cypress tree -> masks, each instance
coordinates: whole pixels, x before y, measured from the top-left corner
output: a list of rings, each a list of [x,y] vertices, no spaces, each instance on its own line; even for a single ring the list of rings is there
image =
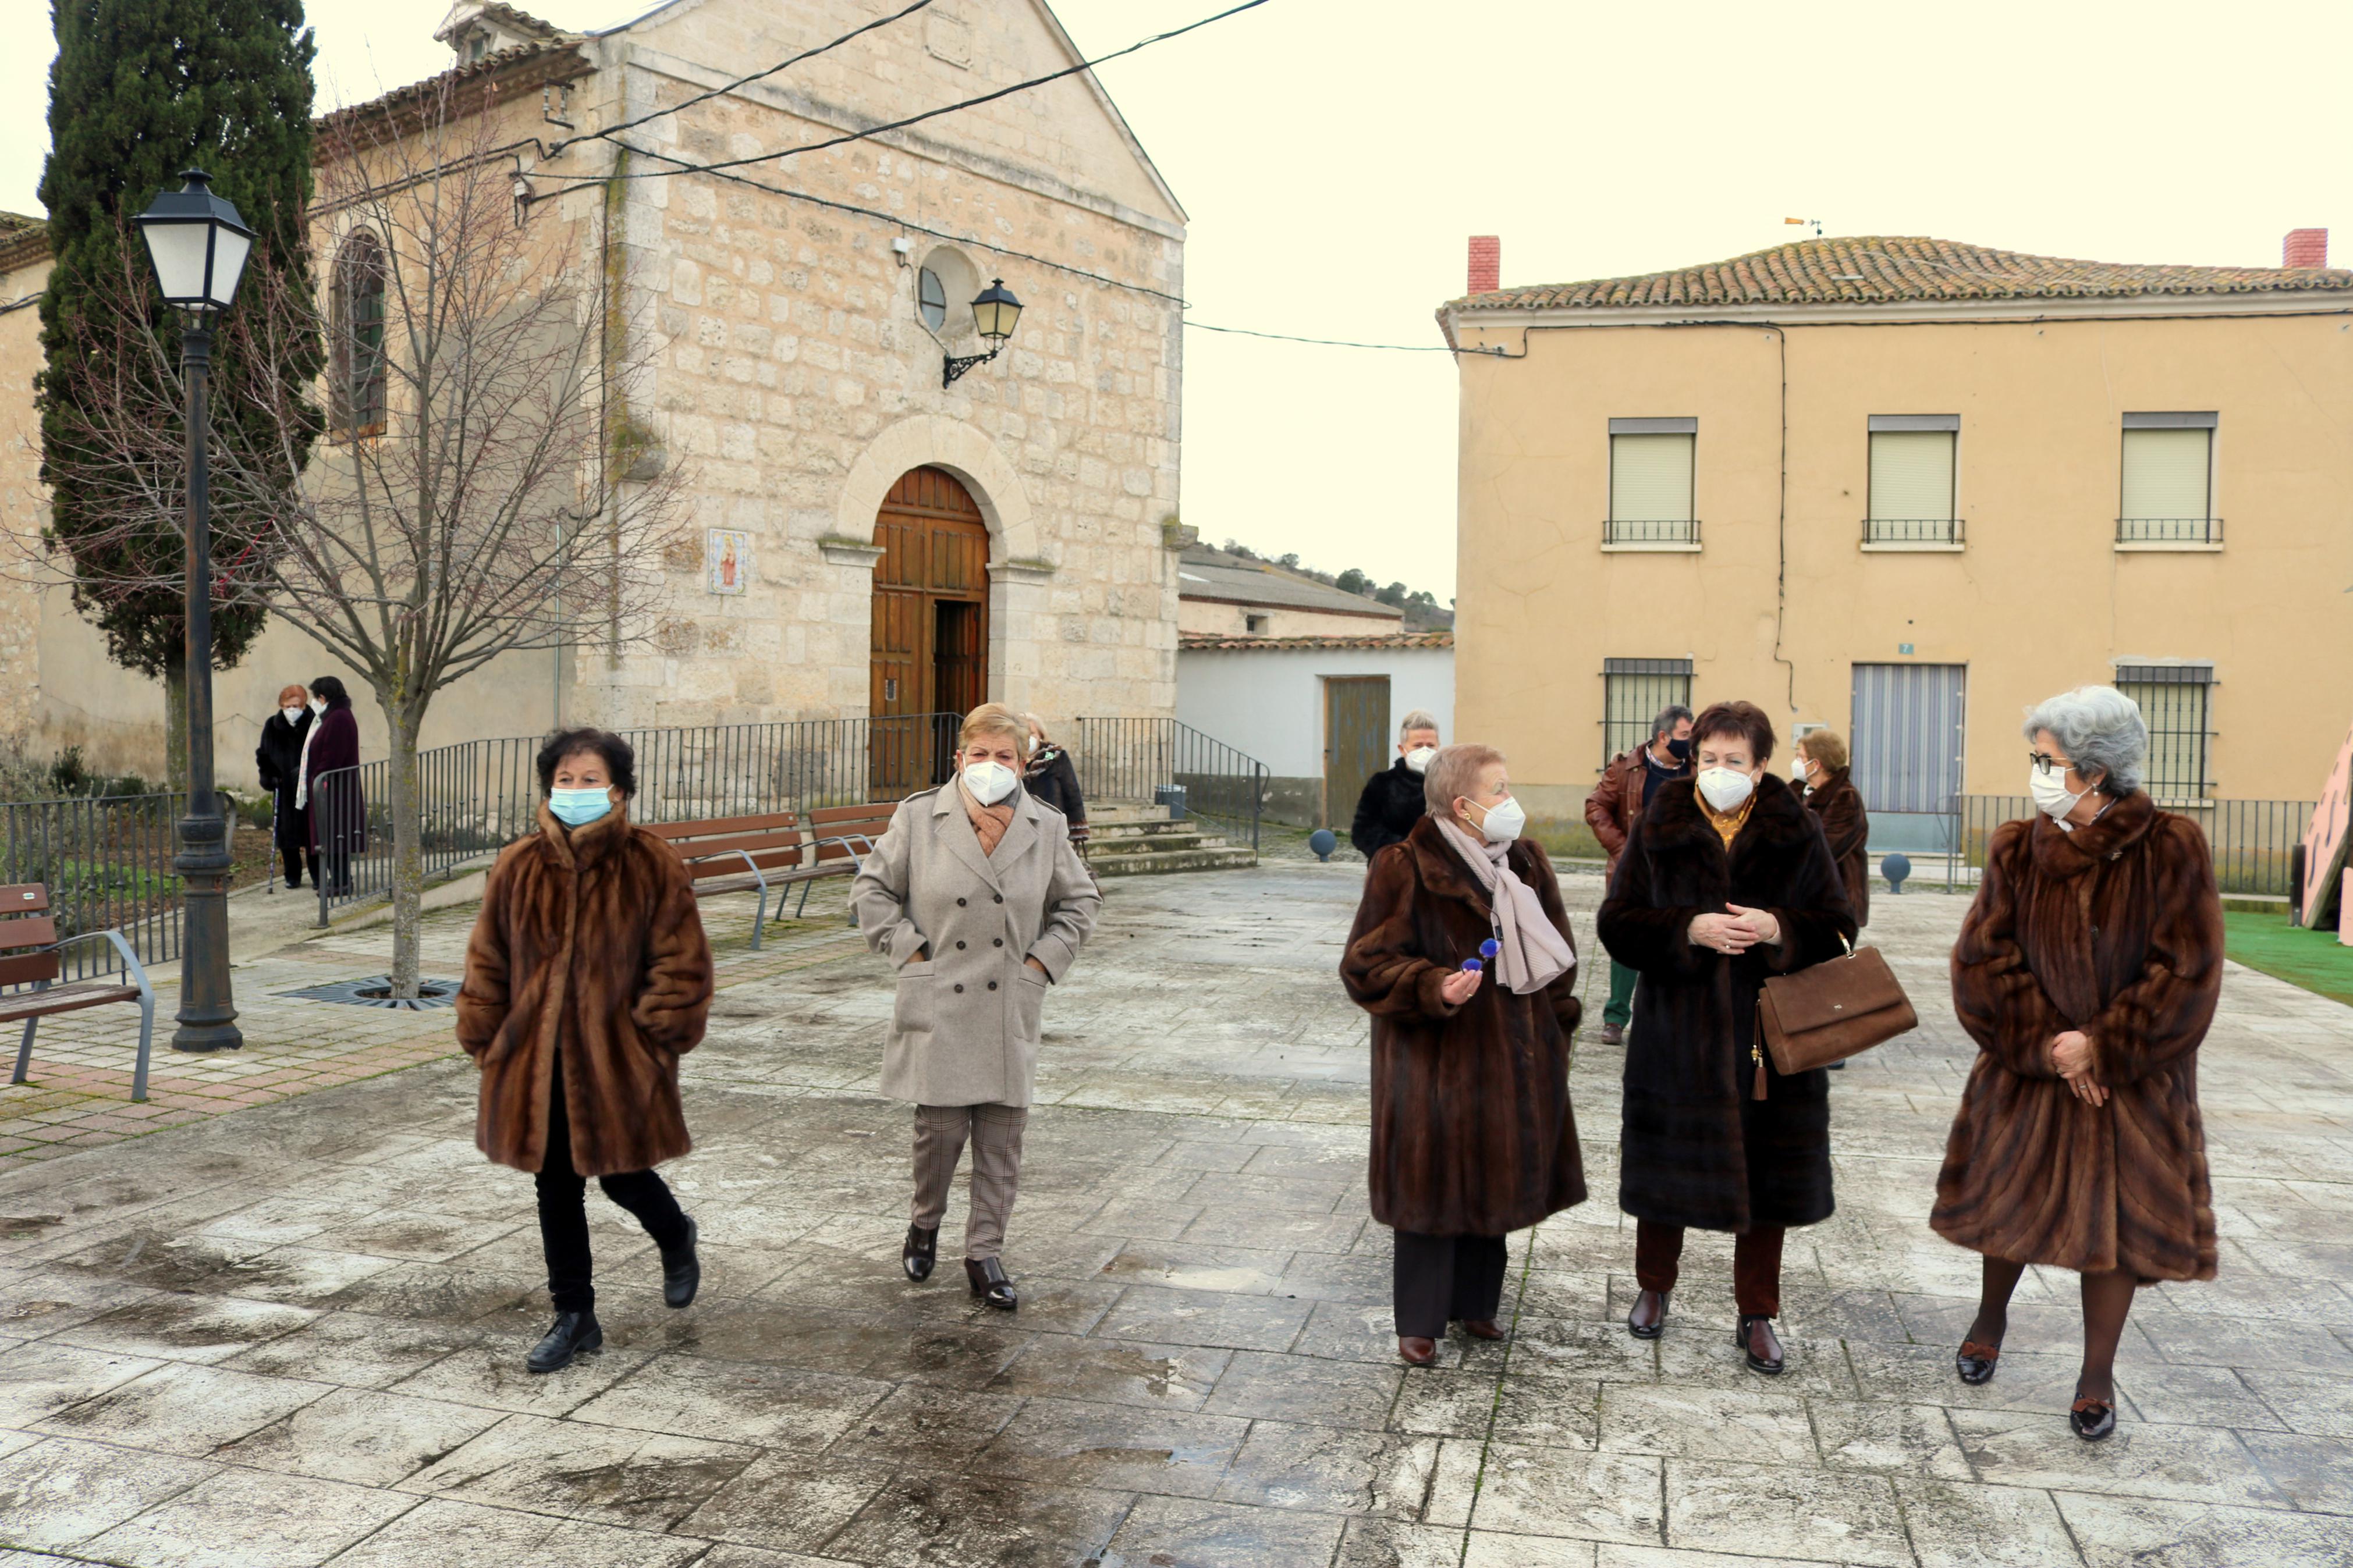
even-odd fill
[[[203,167],[258,235],[239,300],[255,297],[259,272],[274,268],[306,298],[311,281],[305,216],[312,190],[311,142],[312,39],[301,0],[51,0],[58,52],[50,72],[49,152],[40,186],[55,260],[40,310],[46,365],[36,388],[43,421],[43,472],[53,495],[49,545],[73,557],[75,608],[101,631],[116,663],[166,683],[170,770],[176,778],[185,765],[185,603],[181,587],[120,587],[142,578],[177,583],[185,548],[176,518],[123,536],[120,519],[81,476],[95,456],[76,444],[77,408],[92,405],[117,369],[144,374],[144,367],[98,363],[121,339],[95,327],[92,316],[119,300],[124,246],[142,244],[122,224],[192,165]],[[216,336],[211,416],[216,429],[248,418],[240,386],[248,373],[227,337]],[[256,605],[215,604],[214,667],[233,668],[260,631],[267,613]],[[178,353],[175,313],[154,306],[150,322],[170,354]],[[317,371],[317,344],[310,344],[309,363],[284,367],[301,384]],[[215,531],[236,530],[216,494]]]

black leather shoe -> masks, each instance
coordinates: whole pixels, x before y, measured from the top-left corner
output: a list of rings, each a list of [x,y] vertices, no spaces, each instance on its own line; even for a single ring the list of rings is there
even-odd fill
[[[1643,1289],[1639,1291],[1636,1300],[1627,1318],[1627,1326],[1630,1334],[1638,1339],[1653,1340],[1661,1336],[1667,1313],[1668,1292]]]
[[[1981,1385],[1990,1381],[1996,1371],[2000,1347],[1965,1339],[1956,1354],[1955,1364],[1957,1374],[1964,1383],[1972,1385]]]
[[[907,1278],[912,1281],[921,1283],[930,1277],[935,1262],[937,1228],[926,1229],[910,1225],[902,1250],[902,1266]]]
[[[1778,1375],[1784,1369],[1782,1349],[1773,1330],[1770,1316],[1741,1314],[1736,1332],[1736,1342],[1743,1349],[1747,1366],[1765,1375]]]
[[[669,1309],[683,1309],[693,1301],[699,1289],[700,1267],[696,1245],[699,1237],[699,1225],[689,1215],[687,1237],[683,1246],[674,1253],[667,1248],[661,1249],[664,1300]]]
[[[553,1325],[526,1356],[527,1372],[536,1374],[552,1373],[571,1363],[578,1355],[598,1353],[602,1347],[601,1329],[591,1311],[558,1312]]]
[[[965,1265],[973,1295],[983,1300],[992,1308],[1010,1311],[1018,1309],[1018,1296],[997,1258],[994,1257],[981,1259],[967,1258]]]
[[[2073,1403],[2070,1415],[2071,1427],[2078,1437],[2088,1442],[2103,1441],[2113,1434],[2117,1422],[2113,1403],[2079,1396]]]

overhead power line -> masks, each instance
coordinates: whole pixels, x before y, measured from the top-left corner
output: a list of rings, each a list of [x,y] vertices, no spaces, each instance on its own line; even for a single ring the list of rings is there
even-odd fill
[[[616,124],[551,144],[547,152],[551,156],[579,141],[594,138],[608,138],[665,116],[675,114],[702,102],[736,91],[742,88],[777,74],[849,42],[865,34],[891,25],[932,5],[934,0],[916,0],[901,10],[873,20],[828,42],[795,55],[776,64],[688,98],[676,104]]]
[[[1265,4],[1270,0],[1242,0],[1241,4],[1179,27],[1145,38],[1125,47],[987,93],[823,141],[775,153],[704,163],[691,163],[672,160],[678,166],[617,174],[613,178],[660,178],[697,173],[723,174],[733,169],[771,162],[852,143],[993,101],[1081,73],[1160,43],[1168,41]],[[603,184],[604,180],[584,180],[566,189]]]
[[[1481,348],[1472,348],[1457,351],[1442,345],[1398,345],[1325,339],[1219,326],[1187,319],[1184,324],[1189,329],[1298,343],[1391,352],[1408,352],[1449,353],[1457,352],[1472,353],[1495,352]]]

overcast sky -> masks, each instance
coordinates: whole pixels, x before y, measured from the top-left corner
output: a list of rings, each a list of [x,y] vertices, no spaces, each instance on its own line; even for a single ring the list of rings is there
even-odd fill
[[[2109,261],[2274,265],[2287,228],[2331,226],[2339,261],[2353,261],[2353,184],[2348,181],[2341,100],[2353,5],[2304,3],[2248,15],[2203,5],[1978,4],[1963,8],[1825,3],[1797,8],[1691,0],[1670,10],[1581,6],[1569,0],[1273,0],[1270,5],[1103,68],[1103,80],[1190,214],[1187,293],[1200,321],[1306,335],[1435,345],[1434,307],[1463,290],[1465,237],[1499,232],[1505,285],[1617,275],[1721,258],[1787,241],[1783,216],[1821,217],[1831,234],[1913,234]],[[1187,343],[1183,516],[1205,536],[1452,594],[1456,386],[1449,357],[1271,343],[1193,333]],[[312,0],[322,108],[433,73],[448,57],[430,37],[448,0]],[[0,207],[33,212],[45,131],[47,50],[29,28],[0,59]],[[1222,8],[1219,0],[1060,0],[1058,13],[1082,47],[1098,52]],[[642,0],[532,0],[527,8],[569,27],[603,26],[639,13]]]

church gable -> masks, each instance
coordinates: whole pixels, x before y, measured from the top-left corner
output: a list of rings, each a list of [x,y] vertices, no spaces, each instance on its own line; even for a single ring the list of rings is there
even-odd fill
[[[845,132],[984,94],[1075,64],[1082,58],[1043,0],[935,0],[934,5],[744,90],[747,99],[780,105]],[[1090,74],[1082,73],[892,133],[897,145],[1032,184],[1056,187],[1178,237],[1184,212],[1112,100]],[[608,37],[640,52],[640,64],[657,68],[665,58],[700,68],[713,80],[664,88],[673,98],[825,43],[888,13],[871,0],[823,0],[786,7],[766,0],[677,0]],[[790,161],[771,169],[768,178],[789,172]],[[744,149],[731,146],[720,155],[743,156]]]

